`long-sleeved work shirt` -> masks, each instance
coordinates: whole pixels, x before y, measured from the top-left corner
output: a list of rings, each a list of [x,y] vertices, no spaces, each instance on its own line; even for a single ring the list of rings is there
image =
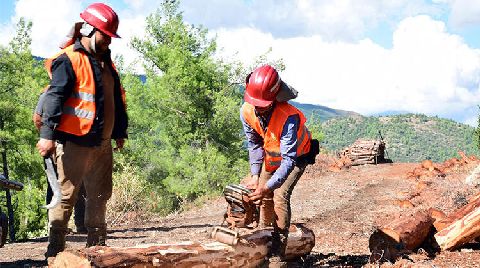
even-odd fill
[[[266,183],[266,187],[272,191],[280,187],[293,169],[297,161],[297,133],[299,126],[299,115],[290,115],[287,119],[283,127],[280,139],[280,151],[282,158],[280,166]],[[240,112],[240,117],[247,140],[249,153],[249,161],[252,175],[260,175],[262,164],[264,160],[265,152],[263,147],[264,141],[260,134],[255,131],[246,121]],[[262,129],[266,129],[270,120],[272,112],[265,116],[259,116],[256,112],[256,114],[259,119]]]
[[[88,56],[94,77],[95,85],[95,100],[96,112],[93,124],[89,132],[81,137],[55,130],[59,124],[63,111],[63,106],[66,100],[70,97],[75,86],[76,76],[71,61],[65,53],[59,56],[53,61],[51,69],[52,75],[49,88],[44,94],[42,110],[43,114],[42,119],[42,126],[40,130],[40,137],[46,139],[52,140],[71,141],[83,146],[97,146],[101,143],[105,117],[104,110],[104,91],[102,73],[100,63],[84,48],[79,39],[77,39],[74,45],[74,51],[82,51]],[[118,74],[112,67],[111,62],[110,51],[104,55],[105,67],[109,69],[113,77],[114,89],[114,103],[115,107],[114,124],[111,139],[127,138],[128,116],[121,96],[120,81]]]

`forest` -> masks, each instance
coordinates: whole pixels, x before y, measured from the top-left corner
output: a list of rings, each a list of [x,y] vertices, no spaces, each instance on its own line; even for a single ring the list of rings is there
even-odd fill
[[[259,57],[253,66],[245,66],[239,62],[218,58],[215,53],[218,49],[214,38],[208,38],[208,29],[185,23],[177,1],[164,1],[159,8],[147,18],[146,35],[132,40],[131,46],[141,54],[146,78],[143,82],[121,56],[114,59],[120,74],[123,86],[126,90],[129,120],[129,138],[123,151],[114,153],[114,193],[109,206],[108,217],[111,225],[129,211],[138,211],[143,218],[152,215],[163,215],[182,210],[187,206],[220,194],[226,184],[239,181],[248,174],[248,160],[239,112],[243,99],[243,83],[246,75],[258,63],[270,63],[282,71],[285,67],[281,59],[267,60],[266,56]],[[42,89],[49,83],[47,74],[41,62],[30,52],[32,22],[20,19],[17,24],[16,35],[7,46],[0,46],[0,149],[6,160],[9,179],[23,183],[25,188],[21,191],[11,191],[14,209],[16,239],[21,240],[45,235],[47,230],[47,212],[44,208],[47,183],[41,158],[35,147],[39,135],[31,121],[32,113]],[[451,121],[440,119],[433,120],[421,115],[378,117],[342,117],[324,122],[317,116],[309,114],[308,126],[314,137],[323,140],[323,146],[328,150],[334,151],[348,145],[360,136],[375,137],[380,130],[386,141],[389,155],[394,161],[418,161],[428,155],[432,160],[439,161],[456,153],[449,148],[450,143],[461,144],[468,154],[477,153],[473,129]],[[2,211],[6,211],[3,190],[0,196]]]

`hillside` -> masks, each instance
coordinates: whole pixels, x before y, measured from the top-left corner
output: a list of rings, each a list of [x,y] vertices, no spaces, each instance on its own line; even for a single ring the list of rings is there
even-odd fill
[[[451,120],[417,114],[407,114],[403,115],[384,116],[374,117],[351,117],[335,118],[323,123],[322,128],[325,135],[325,139],[323,145],[326,149],[335,151],[340,150],[351,144],[358,138],[377,138],[380,130],[386,143],[387,157],[391,159],[395,162],[417,162],[426,159],[430,159],[434,161],[443,161],[457,155],[457,151],[461,150],[469,154],[473,154],[478,155],[479,152],[475,141],[474,134],[475,128],[467,125],[455,122]]]
[[[356,117],[360,117],[361,115],[355,112],[336,109],[331,108],[326,106],[310,104],[299,103],[294,101],[290,101],[290,103],[299,109],[304,113],[307,118],[314,117],[318,119],[318,117],[322,123],[328,120],[333,118],[349,116]]]

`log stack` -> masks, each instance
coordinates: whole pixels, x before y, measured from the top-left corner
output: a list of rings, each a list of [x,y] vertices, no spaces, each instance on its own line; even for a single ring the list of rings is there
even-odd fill
[[[240,242],[236,246],[232,246],[218,242],[208,243],[188,242],[173,244],[142,245],[126,248],[118,248],[97,246],[74,252],[70,251],[60,253],[50,265],[50,267],[152,267],[257,267],[264,262],[270,245],[271,229],[263,229],[241,236]],[[288,260],[309,254],[315,244],[315,237],[313,231],[300,225],[291,225],[286,252]]]
[[[341,154],[345,156],[351,160],[351,165],[374,164],[385,162],[385,144],[383,140],[358,139],[350,146],[344,149]]]

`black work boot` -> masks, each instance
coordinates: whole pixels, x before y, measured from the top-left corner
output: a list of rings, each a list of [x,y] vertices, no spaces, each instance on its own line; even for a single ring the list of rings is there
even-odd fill
[[[49,232],[49,240],[48,238],[49,243],[47,249],[47,253],[46,251],[45,256],[48,260],[49,257],[54,257],[65,249],[65,237],[67,233],[67,228],[50,227]]]
[[[85,226],[85,189],[83,185],[82,185],[80,189],[80,190],[77,201],[74,207],[74,221],[76,228],[76,233],[87,234],[87,229]]]
[[[272,242],[270,251],[268,257],[268,267],[271,268],[286,268],[287,266],[287,262],[285,259],[285,253],[287,242],[287,235],[279,232],[278,231],[274,231],[273,233],[272,231]]]
[[[87,242],[86,247],[97,246],[106,246],[106,238],[107,236],[106,227],[98,228],[88,228],[87,226],[88,233],[87,238]]]

